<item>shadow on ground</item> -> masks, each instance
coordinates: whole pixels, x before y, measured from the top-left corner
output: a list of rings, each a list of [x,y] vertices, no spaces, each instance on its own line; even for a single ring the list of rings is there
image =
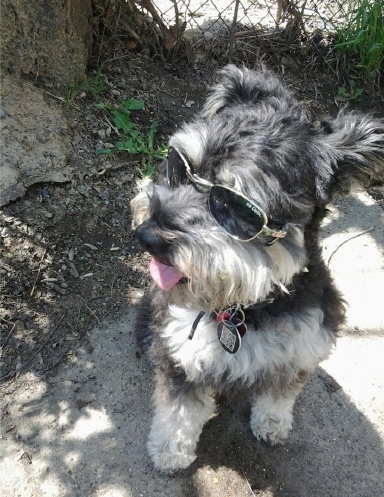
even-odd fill
[[[384,295],[384,210],[367,193],[358,193],[348,197],[335,199],[329,217],[325,220],[322,234],[323,238],[323,256],[330,269],[338,287],[342,293],[348,305],[346,333],[357,336],[384,336],[384,313],[382,309],[382,295]]]
[[[61,368],[50,383],[41,382],[28,375],[23,378],[24,386],[8,396],[9,402],[4,419],[5,445],[2,462],[4,473],[3,482],[6,495],[71,497],[104,496],[122,497],[161,496],[189,497],[228,496],[296,496],[380,497],[384,491],[381,470],[384,459],[383,444],[375,427],[327,372],[321,369],[310,378],[295,407],[295,427],[286,445],[274,448],[267,447],[254,439],[248,426],[249,406],[244,398],[222,398],[219,402],[218,415],[205,426],[198,448],[198,458],[190,468],[172,477],[159,475],[152,467],[145,450],[145,445],[151,417],[151,373],[145,359],[136,357],[130,314],[118,323],[108,324],[92,333],[93,352],[79,350],[71,363]],[[352,367],[351,374],[358,374]]]
[[[137,357],[131,327],[134,308],[121,319],[103,323],[89,332],[89,346],[75,350],[53,376],[44,380],[29,371],[4,389],[3,434],[0,474],[5,495],[29,497],[142,497],[146,496],[189,497],[249,496],[270,497],[381,497],[384,493],[382,470],[384,463],[383,383],[382,357],[384,353],[383,320],[380,304],[374,302],[383,295],[383,211],[365,195],[341,201],[324,228],[325,260],[333,254],[330,265],[337,282],[350,304],[347,329],[334,354],[310,379],[295,405],[295,427],[285,446],[270,448],[256,441],[251,434],[248,424],[250,407],[244,398],[219,398],[218,415],[205,426],[198,448],[198,458],[190,468],[172,477],[159,475],[152,467],[145,448],[151,417],[152,376],[146,359]],[[373,225],[375,229],[356,238],[348,239]]]

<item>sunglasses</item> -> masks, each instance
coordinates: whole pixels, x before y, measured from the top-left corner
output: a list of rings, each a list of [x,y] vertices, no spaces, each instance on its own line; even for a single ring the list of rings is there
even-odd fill
[[[193,185],[202,187],[209,190],[208,202],[210,212],[213,218],[219,226],[223,227],[230,236],[241,241],[247,242],[255,239],[258,235],[262,234],[273,237],[276,239],[285,237],[288,229],[285,225],[276,230],[268,227],[268,219],[266,214],[259,205],[239,192],[229,187],[221,185],[216,185],[204,179],[193,173],[190,166],[185,158],[175,147],[169,147],[166,165],[166,173],[168,184],[172,189],[181,184],[186,184],[190,181]]]

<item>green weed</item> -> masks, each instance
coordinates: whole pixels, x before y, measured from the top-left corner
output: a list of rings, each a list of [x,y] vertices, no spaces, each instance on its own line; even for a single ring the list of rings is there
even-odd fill
[[[65,92],[64,103],[65,107],[68,107],[72,105],[79,94],[79,85],[77,84],[70,83],[69,85],[65,87]]]
[[[101,71],[100,69],[95,72],[93,77],[85,83],[80,86],[80,91],[89,92],[94,100],[98,100],[101,94],[101,93],[105,91],[106,87],[105,82],[104,84]]]
[[[344,24],[336,28],[336,34],[334,48],[350,61],[353,69],[364,78],[368,78],[380,85],[380,76],[383,68],[384,60],[384,9],[382,0],[350,0]]]
[[[143,160],[142,163],[143,169],[142,167],[141,176],[142,179],[151,177],[154,173],[155,172],[155,168],[153,162]]]
[[[103,102],[95,105],[100,109],[108,111],[112,116],[112,121],[116,128],[119,134],[119,140],[115,142],[114,146],[110,148],[100,148],[96,150],[96,154],[112,155],[117,152],[127,152],[133,155],[138,154],[142,156],[141,165],[142,163],[142,176],[145,177],[151,176],[154,172],[154,160],[163,160],[166,152],[166,145],[162,145],[155,147],[154,140],[158,124],[157,121],[153,121],[148,131],[144,133],[138,130],[131,118],[131,112],[144,109],[145,105],[143,100],[133,99],[126,100],[116,109]]]
[[[338,90],[338,96],[345,100],[349,101],[353,101],[358,99],[360,97],[364,90],[361,88],[356,87],[356,84],[354,80],[349,80],[349,88],[344,87],[339,87]]]
[[[83,83],[70,83],[66,88],[65,105],[67,106],[72,105],[78,96],[83,92],[89,93],[93,99],[93,100],[97,101],[100,97],[101,93],[106,89],[106,87],[102,79],[102,75],[100,70],[95,72],[94,76],[87,81]]]

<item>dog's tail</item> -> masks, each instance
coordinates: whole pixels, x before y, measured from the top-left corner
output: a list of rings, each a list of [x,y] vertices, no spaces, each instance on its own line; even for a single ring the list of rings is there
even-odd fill
[[[218,73],[220,77],[220,83],[214,86],[202,110],[203,117],[208,118],[231,106],[249,104],[255,105],[259,104],[262,100],[268,99],[273,104],[272,99],[277,99],[280,105],[286,105],[290,110],[295,109],[301,110],[296,100],[290,91],[285,88],[274,74],[261,66],[260,71],[252,71],[244,67],[240,68],[230,64],[225,67]]]
[[[367,188],[384,182],[384,119],[376,118],[371,115],[364,115],[357,112],[346,113],[342,111],[334,120],[322,123],[322,130],[320,134],[321,144],[318,150],[320,157],[325,151],[330,159],[326,161],[332,165],[330,188],[330,194],[338,193],[345,194],[349,193],[354,186]]]

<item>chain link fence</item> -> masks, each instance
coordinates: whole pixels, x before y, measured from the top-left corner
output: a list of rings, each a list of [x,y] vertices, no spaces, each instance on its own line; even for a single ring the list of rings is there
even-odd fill
[[[250,39],[257,34],[272,39],[280,36],[284,44],[289,45],[300,36],[304,35],[308,37],[321,33],[326,35],[334,32],[336,26],[346,17],[349,2],[342,0],[279,0],[275,1],[267,0],[134,0],[136,5],[144,12],[148,13],[166,35],[166,48],[170,49],[178,43],[181,38],[190,40],[193,46],[199,46],[214,51],[218,41],[221,40],[220,50],[224,48],[230,59],[239,44],[244,44],[244,38]],[[227,45],[226,50],[223,45]]]
[[[209,64],[213,60],[218,60],[222,63],[229,61],[241,61],[250,65],[262,62],[280,64],[283,58],[292,62],[309,47],[314,48],[315,57],[326,54],[336,28],[344,23],[349,14],[354,0],[101,0],[92,0],[96,15],[104,31],[95,33],[95,38],[103,40],[104,32],[111,34],[123,42],[124,47],[133,50],[146,51],[150,55],[175,64],[204,62]]]
[[[229,29],[238,27],[252,29],[272,28],[280,26],[293,17],[299,18],[308,29],[322,29],[332,31],[334,24],[346,16],[349,1],[341,0],[318,0],[314,1],[304,0],[279,0],[275,1],[267,0],[156,0],[146,1],[136,0],[136,3],[144,8],[152,2],[166,26],[170,27],[177,23],[185,23],[187,29],[196,30],[203,36],[212,34],[212,27],[225,25]]]

